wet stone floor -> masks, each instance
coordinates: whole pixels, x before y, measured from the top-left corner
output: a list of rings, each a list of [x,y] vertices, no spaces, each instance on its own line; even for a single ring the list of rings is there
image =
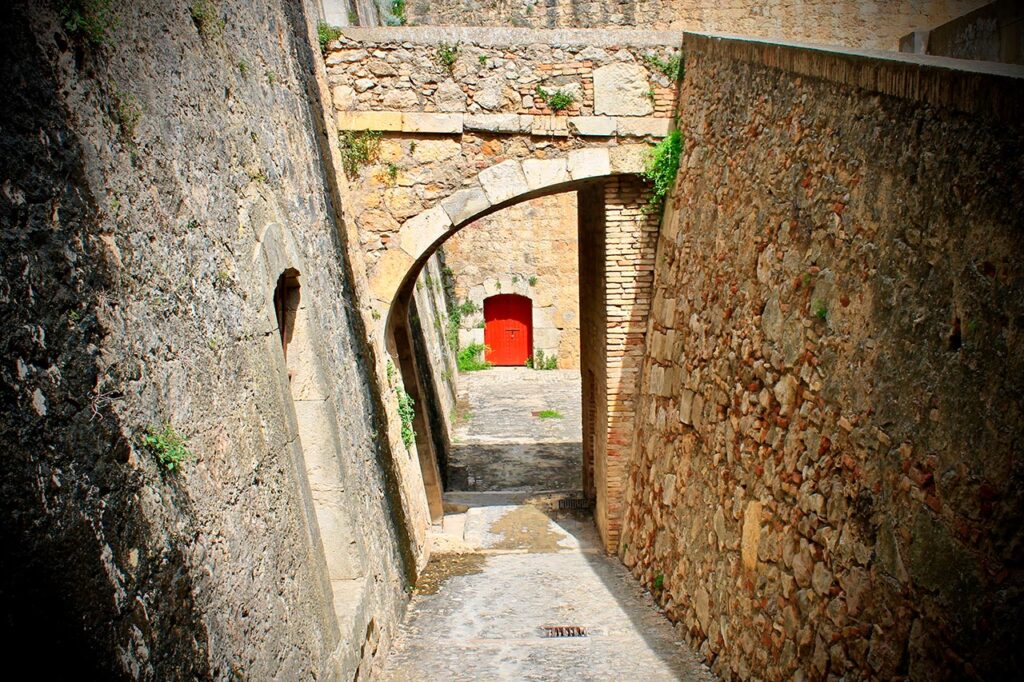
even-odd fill
[[[647,594],[616,559],[603,554],[592,519],[585,513],[558,511],[558,500],[579,486],[580,453],[579,374],[572,372],[542,372],[510,367],[460,376],[462,410],[469,413],[454,435],[467,476],[478,483],[445,494],[446,516],[430,533],[431,559],[421,577],[379,679],[404,682],[547,681],[709,681],[715,679],[684,643]],[[543,465],[543,457],[528,446],[546,447],[554,444],[572,444],[576,449],[549,463],[540,475],[522,470]],[[563,418],[540,419],[532,413],[556,409]]]

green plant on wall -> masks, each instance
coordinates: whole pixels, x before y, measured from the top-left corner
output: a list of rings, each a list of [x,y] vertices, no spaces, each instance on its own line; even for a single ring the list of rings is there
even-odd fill
[[[216,5],[210,0],[193,0],[189,8],[190,15],[199,32],[203,37],[210,38],[219,36],[222,32],[225,26],[225,21],[218,14]]]
[[[661,59],[656,55],[651,54],[643,56],[646,63],[654,69],[660,72],[674,81],[682,77],[684,67],[681,53],[670,57],[666,60]]]
[[[379,152],[381,136],[381,132],[371,131],[341,131],[339,135],[339,140],[343,169],[347,176],[351,178],[357,177],[360,168],[376,160]]]
[[[490,349],[483,344],[477,343],[472,343],[464,348],[459,350],[456,355],[457,365],[460,371],[466,372],[483,370],[492,367],[492,364],[483,359],[484,353]]]
[[[682,143],[682,138],[679,130],[674,130],[652,149],[643,174],[644,178],[652,184],[652,193],[646,209],[650,212],[660,211],[669,192],[674,184],[679,165]]]
[[[558,112],[568,108],[577,101],[573,93],[559,89],[554,91],[547,90],[538,85],[534,93],[546,104],[548,108],[554,112]]]
[[[341,29],[322,21],[317,23],[317,29],[318,41],[322,55],[326,55],[327,49],[330,43],[339,38],[341,34]]]
[[[112,8],[112,0],[61,0],[59,7],[60,17],[66,31],[73,37],[81,38],[98,47],[110,45],[112,41],[111,32],[117,27],[118,22]]]
[[[183,462],[193,457],[184,438],[179,435],[170,424],[164,424],[162,428],[150,427],[142,438],[142,445],[158,462],[166,471],[173,473],[180,469]]]
[[[460,43],[450,44],[446,42],[441,42],[438,47],[435,53],[435,61],[445,70],[450,74],[452,74],[458,58]]]
[[[401,387],[396,387],[396,392],[398,400],[398,412],[401,422],[401,434],[404,445],[408,448],[412,446],[415,438],[415,433],[413,427],[413,422],[415,415],[414,402],[410,395]]]
[[[407,23],[406,8],[406,0],[392,0],[390,7],[390,13],[392,15],[385,20],[388,25],[404,25]]]
[[[538,350],[533,357],[528,358],[525,364],[527,367],[539,370],[552,370],[557,369],[558,360],[556,355],[546,355],[543,350]]]

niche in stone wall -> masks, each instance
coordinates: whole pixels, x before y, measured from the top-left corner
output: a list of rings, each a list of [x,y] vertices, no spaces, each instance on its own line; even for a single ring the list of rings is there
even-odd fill
[[[361,544],[352,529],[344,472],[339,458],[341,443],[337,430],[338,421],[328,383],[320,365],[315,332],[317,328],[302,301],[299,270],[287,269],[278,278],[273,298],[281,345],[288,374],[290,391],[298,429],[298,436],[324,554],[337,608],[340,596],[353,591],[345,583],[362,578],[364,559]]]

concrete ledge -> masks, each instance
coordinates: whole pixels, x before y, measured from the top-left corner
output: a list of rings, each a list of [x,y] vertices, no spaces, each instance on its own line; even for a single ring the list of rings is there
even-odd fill
[[[763,65],[797,75],[811,77],[870,91],[970,113],[986,113],[1014,125],[1024,121],[1024,66],[955,59],[943,57],[862,49],[843,49],[809,44],[763,40],[738,36],[686,32],[684,36],[684,52],[690,57],[701,55],[714,59],[727,59]]]
[[[575,46],[584,47],[680,47],[683,33],[676,31],[650,31],[634,29],[551,29],[433,26],[407,27],[341,27],[342,43],[346,41],[359,44],[405,43],[434,45],[444,42],[451,44],[457,42],[500,47],[526,46],[540,44],[554,48]]]

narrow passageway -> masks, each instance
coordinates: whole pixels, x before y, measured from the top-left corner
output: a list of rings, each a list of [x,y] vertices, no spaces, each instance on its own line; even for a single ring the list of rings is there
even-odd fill
[[[463,487],[445,493],[445,521],[432,532],[432,558],[420,580],[381,677],[393,681],[423,680],[454,681],[499,680],[710,680],[714,679],[617,559],[605,555],[589,512],[565,501],[578,499],[581,475],[580,382],[576,371],[536,371],[523,368],[498,368],[460,376],[460,418],[455,431],[449,481],[463,481]]]

